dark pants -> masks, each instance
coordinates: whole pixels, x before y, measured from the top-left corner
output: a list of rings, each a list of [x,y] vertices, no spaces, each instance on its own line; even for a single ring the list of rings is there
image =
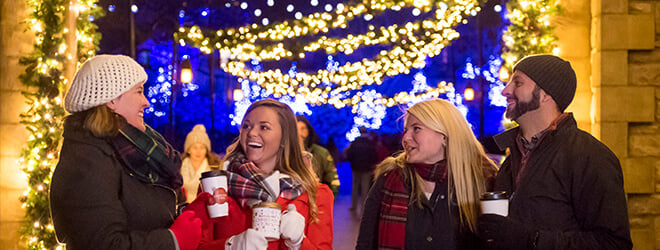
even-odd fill
[[[361,208],[363,205],[363,203],[367,195],[373,179],[373,173],[369,172],[363,172],[353,171],[352,191],[351,210],[357,209],[358,204]]]

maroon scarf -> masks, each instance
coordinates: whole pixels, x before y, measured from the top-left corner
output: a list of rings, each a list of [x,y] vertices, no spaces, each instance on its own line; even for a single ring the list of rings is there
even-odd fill
[[[302,194],[304,190],[301,184],[290,177],[280,177],[280,194],[273,194],[265,180],[265,177],[257,171],[258,167],[254,163],[250,162],[243,158],[239,158],[239,160],[232,161],[229,165],[227,170],[228,184],[228,195],[237,200],[241,207],[247,207],[248,201],[253,200],[270,201],[275,202],[279,196],[289,200],[293,200]]]
[[[384,180],[383,195],[381,202],[379,213],[378,238],[378,249],[403,249],[405,245],[405,231],[407,219],[407,211],[410,200],[410,183],[404,183],[403,176],[403,170],[409,168],[420,175],[424,180],[436,182],[436,184],[444,181],[447,177],[447,172],[446,161],[443,160],[435,164],[408,164],[404,169],[398,168],[383,175]]]

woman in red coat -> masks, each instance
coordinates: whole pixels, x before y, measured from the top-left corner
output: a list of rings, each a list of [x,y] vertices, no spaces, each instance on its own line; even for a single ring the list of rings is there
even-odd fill
[[[227,163],[228,189],[229,216],[209,219],[205,210],[206,203],[194,202],[185,209],[194,210],[202,217],[203,222],[201,249],[332,249],[332,222],[333,196],[331,190],[325,185],[319,183],[311,167],[306,165],[303,160],[303,154],[298,140],[296,119],[289,106],[271,99],[256,102],[249,107],[242,122],[238,140],[228,147],[225,159]],[[263,201],[277,202],[282,208],[279,240],[269,242],[263,233],[252,229],[251,207]],[[197,199],[216,203],[209,193],[200,193],[209,199]]]

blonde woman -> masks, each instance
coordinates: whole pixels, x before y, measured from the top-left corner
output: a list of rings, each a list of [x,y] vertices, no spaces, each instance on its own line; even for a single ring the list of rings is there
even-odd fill
[[[457,109],[446,100],[437,99],[418,103],[407,110],[402,141],[404,152],[395,157],[389,157],[378,166],[376,172],[376,180],[366,200],[356,249],[477,249],[481,248],[479,239],[475,236],[477,220],[479,213],[479,195],[488,190],[487,184],[494,176],[497,170],[473,134],[466,121]]]

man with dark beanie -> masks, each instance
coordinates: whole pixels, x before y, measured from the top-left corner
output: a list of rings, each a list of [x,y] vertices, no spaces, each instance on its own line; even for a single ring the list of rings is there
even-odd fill
[[[510,154],[503,163],[496,178],[495,190],[506,191],[510,194],[508,217],[487,213],[479,217],[479,236],[489,248],[500,249],[632,249],[630,235],[626,199],[623,187],[622,172],[618,158],[602,143],[586,132],[578,129],[573,114],[563,112],[574,98],[576,87],[576,76],[569,62],[553,55],[534,55],[523,58],[514,68],[512,78],[501,94],[507,98],[506,117],[515,121],[520,125],[494,137],[501,150],[510,149]]]

